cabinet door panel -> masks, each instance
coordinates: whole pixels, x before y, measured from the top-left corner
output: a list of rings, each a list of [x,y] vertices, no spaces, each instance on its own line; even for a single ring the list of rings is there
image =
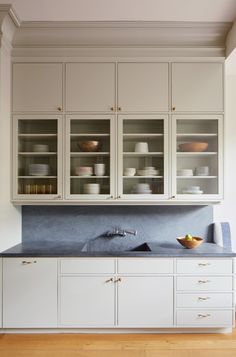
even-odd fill
[[[38,328],[57,327],[57,259],[41,258],[5,258],[3,261],[3,327],[8,328]]]
[[[143,112],[168,111],[168,63],[118,63],[118,104],[122,112],[129,112],[134,111]]]
[[[79,276],[75,277],[61,277],[60,286],[60,326],[87,327],[104,327],[108,326],[112,327],[114,324],[114,284],[111,280],[110,282],[111,276],[95,277],[84,277]]]
[[[111,111],[115,104],[115,63],[70,63],[66,65],[66,111],[94,111],[98,112],[105,111]]]
[[[58,107],[62,107],[62,64],[48,63],[18,63],[13,65],[13,111],[41,111],[39,112],[48,111],[58,111]]]
[[[223,63],[174,63],[172,66],[172,107],[177,111],[182,111],[197,112],[202,111],[206,112],[213,111],[223,111]]]
[[[122,277],[121,282],[119,282],[118,291],[118,323],[119,327],[148,327],[171,326],[173,323],[173,277]]]

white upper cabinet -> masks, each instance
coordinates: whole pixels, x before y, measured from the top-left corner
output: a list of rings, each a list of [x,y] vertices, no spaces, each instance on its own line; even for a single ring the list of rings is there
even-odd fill
[[[218,112],[223,111],[223,63],[172,63],[172,111],[179,112]]]
[[[70,63],[66,64],[66,111],[95,112],[109,112],[115,110],[115,63],[96,63]]]
[[[161,112],[168,111],[168,63],[118,63],[118,111],[125,112]]]
[[[13,112],[56,112],[62,110],[62,64],[50,63],[17,63],[13,65]]]

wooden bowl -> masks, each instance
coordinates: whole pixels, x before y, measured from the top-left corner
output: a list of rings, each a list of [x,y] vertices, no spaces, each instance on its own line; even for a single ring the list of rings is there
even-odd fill
[[[177,238],[177,241],[184,247],[188,249],[193,249],[198,247],[198,246],[202,244],[203,240],[202,238],[198,237],[192,237],[192,239],[191,240],[187,240],[183,237],[179,237],[181,238]]]
[[[187,143],[179,144],[179,150],[185,152],[201,152],[206,151],[208,147],[208,143],[202,142],[189,142],[191,143]]]
[[[94,141],[79,141],[78,144],[79,147],[82,152],[94,152],[98,151],[101,147],[101,142],[99,141],[92,140]]]

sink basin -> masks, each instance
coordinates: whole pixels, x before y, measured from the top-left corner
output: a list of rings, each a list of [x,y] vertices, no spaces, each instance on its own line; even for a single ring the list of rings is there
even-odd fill
[[[84,252],[96,253],[95,252],[99,253],[107,252],[105,253],[124,252],[150,252],[151,250],[150,246],[146,242],[132,248],[126,249],[125,247],[115,246],[111,247],[107,246],[105,249],[103,244],[101,247],[97,244],[94,244],[90,242],[87,243],[85,243],[81,251]]]

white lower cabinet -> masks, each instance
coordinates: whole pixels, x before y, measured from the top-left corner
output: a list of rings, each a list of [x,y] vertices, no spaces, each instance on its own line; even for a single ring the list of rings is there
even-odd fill
[[[51,258],[3,258],[3,328],[50,328],[57,327],[57,259]]]
[[[118,326],[123,327],[164,327],[173,325],[173,277],[144,276],[144,277],[137,276],[133,277],[130,276],[126,277],[122,277],[118,287]]]
[[[0,329],[2,326],[2,258],[0,258]]]
[[[63,276],[60,280],[60,320],[59,324],[62,326],[75,327],[114,327],[115,315],[114,296],[115,286],[111,280],[110,276]]]

